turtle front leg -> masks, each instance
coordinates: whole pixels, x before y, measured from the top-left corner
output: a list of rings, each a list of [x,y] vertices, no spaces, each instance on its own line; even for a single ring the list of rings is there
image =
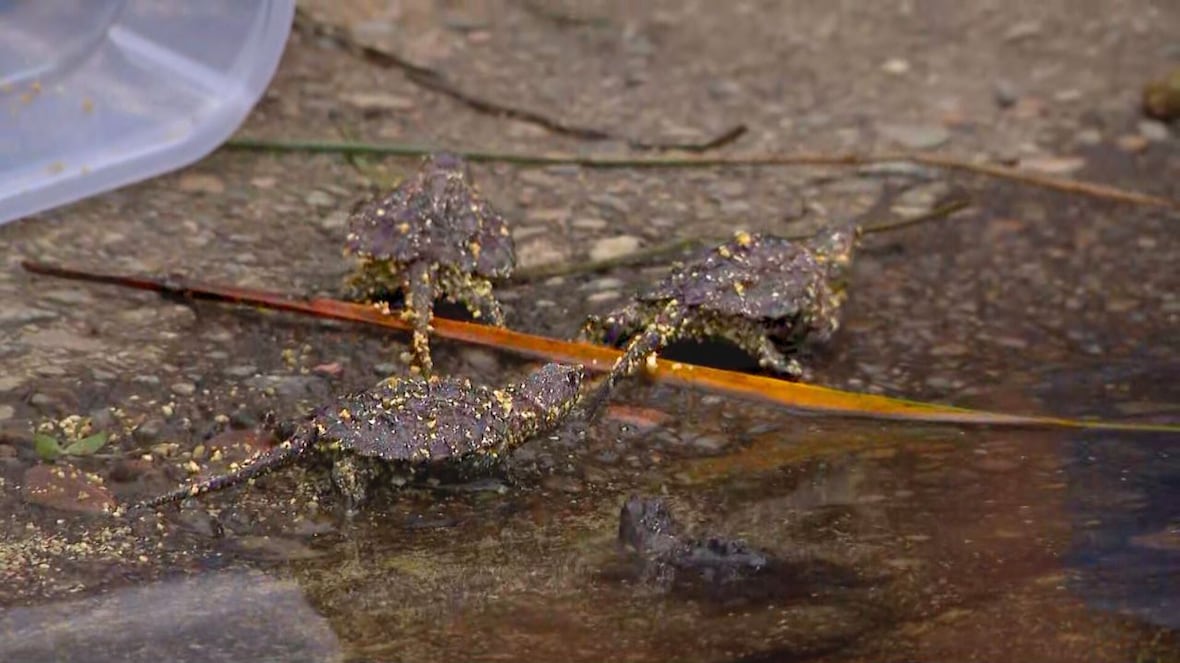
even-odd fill
[[[643,311],[638,304],[632,303],[604,317],[589,315],[579,331],[576,338],[584,341],[614,345],[621,339],[630,337],[642,328]]]
[[[417,368],[423,377],[430,377],[433,367],[429,342],[430,324],[433,317],[433,309],[437,288],[434,271],[425,263],[419,262],[410,266],[405,285],[407,300],[401,316],[412,324],[412,338],[411,342],[412,368]]]
[[[647,361],[648,357],[657,354],[680,335],[684,322],[684,314],[679,302],[673,300],[666,304],[653,322],[627,344],[621,357],[617,360],[601,383],[585,398],[584,415],[587,420],[593,419],[621,378],[631,376]]]

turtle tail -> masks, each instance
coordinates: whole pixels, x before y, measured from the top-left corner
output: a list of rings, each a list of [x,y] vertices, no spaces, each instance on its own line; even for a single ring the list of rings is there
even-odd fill
[[[665,348],[680,332],[684,317],[678,302],[674,300],[666,305],[653,322],[627,344],[622,354],[612,367],[605,378],[586,397],[582,415],[588,420],[593,419],[601,408],[619,381],[624,378],[634,374],[644,363],[649,355],[657,354]]]
[[[135,504],[132,509],[153,508],[241,484],[261,475],[290,464],[298,457],[303,454],[315,439],[314,431],[301,431],[292,438],[270,449],[256,454],[245,460],[237,470],[189,484],[172,491]]]
[[[407,300],[403,316],[411,317],[412,329],[411,351],[414,364],[420,370],[422,377],[430,377],[433,369],[429,343],[430,324],[432,320],[434,302],[437,284],[432,281],[436,276],[426,263],[420,262],[410,266],[406,290]]]

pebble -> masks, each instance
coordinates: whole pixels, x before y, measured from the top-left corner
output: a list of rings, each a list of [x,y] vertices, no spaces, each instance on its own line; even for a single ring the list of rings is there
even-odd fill
[[[254,376],[257,371],[256,367],[254,365],[244,364],[243,365],[239,365],[227,367],[223,372],[227,375],[238,378],[246,378]]]
[[[158,440],[164,429],[165,423],[162,419],[156,418],[151,418],[146,420],[137,426],[132,433],[133,437],[137,442],[144,443],[150,443]]]
[[[1032,157],[1020,160],[1020,168],[1048,174],[1063,175],[1073,173],[1087,165],[1082,157]]]
[[[317,207],[330,207],[334,205],[336,201],[332,195],[320,190],[312,190],[305,198],[305,202],[310,205]]]
[[[56,303],[67,305],[78,305],[88,303],[93,301],[93,297],[85,290],[77,289],[57,289],[44,292],[41,296],[42,298]]]
[[[611,211],[620,216],[625,216],[631,212],[631,207],[626,201],[619,197],[608,193],[594,195],[589,197],[590,202],[601,209]]]
[[[1015,85],[1010,81],[1002,79],[995,82],[993,90],[993,96],[996,103],[1000,108],[1008,108],[1016,104],[1019,99],[1019,93]]]
[[[1160,142],[1168,140],[1170,137],[1168,126],[1161,122],[1153,120],[1141,120],[1138,124],[1138,133],[1148,140],[1154,142]]]
[[[407,97],[384,93],[369,93],[362,92],[341,94],[339,99],[350,105],[366,111],[409,111],[415,107],[414,101]]]
[[[910,66],[909,62],[901,58],[891,58],[882,64],[882,70],[893,75],[901,75],[906,73],[910,70]]]
[[[173,393],[183,396],[190,396],[194,394],[196,390],[196,386],[192,383],[183,381],[172,384],[170,388]]]
[[[599,218],[584,217],[575,219],[571,222],[571,226],[576,229],[585,230],[601,230],[606,228],[608,224],[606,220]]]
[[[11,375],[3,376],[5,375],[0,375],[0,392],[6,392],[15,389],[24,383],[24,379],[25,378]]]
[[[881,125],[878,130],[883,137],[906,148],[919,150],[936,148],[947,142],[951,136],[945,127],[935,124],[894,124],[894,125]]]
[[[212,174],[196,173],[187,173],[180,176],[177,186],[180,191],[211,194],[219,194],[224,193],[225,189],[224,181],[220,178]]]
[[[619,292],[614,290],[607,290],[605,291],[597,292],[590,295],[586,298],[587,303],[593,304],[617,299],[621,296]]]
[[[12,405],[2,404],[0,407],[0,421],[4,421],[12,418],[15,414],[15,409]]]
[[[589,282],[582,288],[585,290],[600,291],[605,290],[620,289],[625,283],[623,280],[615,277],[604,277]]]
[[[56,319],[59,315],[51,310],[43,309],[34,307],[15,305],[7,305],[0,310],[0,326],[12,325],[13,326],[19,326],[35,322],[41,322]]]
[[[53,403],[54,399],[50,396],[41,392],[37,392],[32,395],[29,400],[30,404],[37,407],[44,407]]]
[[[322,230],[333,231],[341,229],[345,227],[347,223],[349,215],[346,211],[340,210],[333,210],[320,219],[319,224]]]
[[[473,368],[479,375],[494,375],[500,372],[500,364],[496,357],[495,353],[481,348],[466,348],[462,353],[465,362]]]
[[[628,234],[619,236],[601,239],[595,242],[591,248],[589,253],[591,260],[607,260],[631,253],[637,250],[641,244],[640,238]]]
[[[132,378],[132,383],[150,386],[158,386],[160,383],[158,376],[142,374],[144,375],[137,375]]]
[[[552,241],[544,237],[535,238],[524,244],[517,244],[517,263],[519,268],[526,268],[560,262],[566,259],[565,252]]]
[[[728,440],[718,436],[710,435],[706,434],[695,437],[689,440],[688,444],[696,448],[709,452],[717,452],[725,448],[728,444]]]

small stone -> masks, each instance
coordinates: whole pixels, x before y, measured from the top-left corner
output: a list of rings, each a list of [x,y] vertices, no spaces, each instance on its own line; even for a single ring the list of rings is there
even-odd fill
[[[257,371],[256,367],[252,365],[246,364],[227,367],[223,372],[227,375],[237,378],[245,378],[252,377]]]
[[[57,313],[51,310],[25,306],[7,304],[0,308],[0,326],[19,326],[32,323],[52,320],[58,317]]]
[[[608,224],[606,220],[599,218],[589,218],[583,217],[575,219],[571,222],[571,226],[576,229],[585,230],[601,230],[606,228]]]
[[[641,239],[637,237],[628,235],[622,235],[614,237],[601,239],[595,242],[591,248],[589,253],[591,260],[608,260],[637,251],[641,244]]]
[[[1117,137],[1116,142],[1119,149],[1129,153],[1139,153],[1146,149],[1149,143],[1148,139],[1142,135],[1134,134],[1128,134]]]
[[[1156,142],[1162,142],[1170,139],[1170,132],[1167,125],[1158,121],[1145,119],[1138,122],[1138,133],[1149,141]]]
[[[25,501],[56,509],[88,513],[100,513],[114,508],[116,503],[113,497],[103,485],[101,479],[95,475],[84,472],[70,465],[62,464],[40,464],[29,468],[24,474],[22,491]]]
[[[700,435],[688,441],[689,445],[707,452],[713,453],[723,450],[728,444],[728,440],[719,436],[707,435]]]
[[[395,111],[404,112],[414,109],[415,105],[412,99],[397,95],[382,93],[348,93],[339,95],[339,99],[348,104],[365,111]]]
[[[895,125],[884,125],[879,128],[880,134],[887,139],[906,148],[918,150],[930,149],[940,146],[948,141],[950,137],[949,133],[943,126],[932,124],[925,125],[909,124],[899,124]]]
[[[305,202],[310,205],[317,207],[332,207],[336,202],[334,197],[326,192],[317,189],[312,191],[306,195]]]
[[[593,304],[603,302],[610,301],[618,299],[621,295],[618,291],[612,290],[597,292],[590,295],[586,298],[587,303]]]
[[[217,194],[225,193],[225,185],[222,179],[212,174],[198,173],[187,173],[180,176],[178,183],[178,189],[182,191],[194,193]]]
[[[463,350],[462,355],[467,364],[473,368],[478,375],[494,375],[499,373],[501,367],[495,353],[482,348],[470,347]]]
[[[604,277],[588,282],[583,288],[584,290],[595,291],[611,290],[621,288],[625,283],[623,280],[616,277]]]
[[[1009,108],[1015,105],[1019,99],[1019,93],[1015,85],[1010,81],[1002,79],[995,83],[993,90],[993,96],[996,103],[1000,108]]]
[[[517,263],[519,268],[526,268],[561,262],[566,259],[566,253],[551,240],[545,237],[537,237],[526,243],[517,245]]]
[[[157,441],[160,437],[166,424],[162,419],[156,418],[150,418],[138,425],[134,430],[132,434],[134,439],[141,444],[147,444]]]
[[[631,206],[620,197],[607,193],[590,196],[590,202],[601,209],[614,212],[616,216],[625,216],[631,212]]]
[[[902,75],[906,73],[910,70],[910,66],[909,62],[901,58],[891,58],[882,64],[882,70],[889,74],[898,75]]]
[[[15,409],[13,406],[6,404],[0,404],[0,421],[4,421],[12,418],[15,414]]]
[[[730,79],[721,79],[709,83],[707,87],[709,94],[716,99],[725,99],[735,97],[741,93],[741,86],[736,82]]]
[[[1024,40],[1039,35],[1042,30],[1042,25],[1039,21],[1033,20],[1025,20],[1013,24],[1003,35],[1003,40],[1007,42],[1015,42]]]
[[[342,229],[346,226],[348,219],[348,213],[342,210],[333,210],[321,218],[319,224],[322,229],[328,231],[334,231]]]
[[[41,392],[37,392],[32,395],[29,400],[30,404],[36,407],[45,407],[52,404],[55,400],[50,396]]]
[[[157,376],[151,375],[137,375],[132,378],[132,383],[148,386],[157,386],[160,384],[160,380]]]
[[[1020,168],[1048,174],[1061,175],[1068,174],[1078,171],[1086,165],[1085,159],[1078,157],[1033,157],[1020,160]]]
[[[192,383],[183,381],[175,383],[170,386],[171,391],[176,394],[182,396],[190,396],[194,394],[196,390],[196,386]]]
[[[1099,130],[1092,128],[1087,128],[1078,132],[1075,139],[1080,145],[1093,146],[1100,144],[1102,141],[1102,135]]]
[[[394,374],[399,369],[398,365],[391,362],[380,362],[372,366],[372,369],[375,374],[379,376],[388,376]]]
[[[93,301],[93,297],[87,292],[81,289],[56,289],[42,293],[41,297],[46,300],[61,304],[73,306],[89,303]]]
[[[24,383],[24,378],[12,375],[0,375],[0,393],[13,390],[20,386]]]

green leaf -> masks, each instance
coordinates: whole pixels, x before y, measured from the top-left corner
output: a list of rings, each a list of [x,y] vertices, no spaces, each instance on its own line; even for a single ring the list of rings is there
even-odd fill
[[[64,449],[65,453],[71,455],[91,455],[106,445],[109,435],[107,432],[100,432],[73,442]]]
[[[39,433],[34,436],[34,444],[37,455],[44,460],[50,461],[55,459],[62,455],[63,451],[57,439],[51,435]]]

